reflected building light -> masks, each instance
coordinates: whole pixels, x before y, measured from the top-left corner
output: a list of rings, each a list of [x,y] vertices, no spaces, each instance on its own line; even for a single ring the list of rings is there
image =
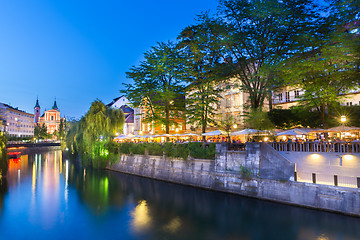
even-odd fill
[[[18,169],[18,184],[20,181],[20,177],[21,173],[20,169]]]
[[[65,201],[67,204],[68,198],[68,181],[69,165],[68,160],[66,160],[65,165],[65,190],[64,195]]]
[[[132,225],[135,231],[143,231],[149,228],[151,223],[151,218],[149,214],[149,210],[147,204],[148,203],[144,200],[141,200],[135,208],[131,215],[132,215],[133,219]]]
[[[32,193],[34,194],[36,186],[36,162],[33,163],[32,172]]]
[[[354,159],[354,156],[352,155],[345,155],[344,154],[343,159],[349,161]]]
[[[164,226],[164,229],[165,231],[173,234],[177,232],[180,228],[182,223],[180,218],[179,217],[175,217],[175,218],[171,220],[168,224]]]

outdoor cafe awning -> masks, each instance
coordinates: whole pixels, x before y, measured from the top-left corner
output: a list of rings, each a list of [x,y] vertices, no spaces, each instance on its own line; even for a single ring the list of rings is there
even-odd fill
[[[343,132],[356,131],[360,131],[360,128],[358,127],[341,126],[340,126],[336,126],[338,127],[335,127],[324,130],[326,132]]]
[[[282,132],[278,133],[277,136],[289,135],[293,136],[298,135],[308,135],[308,132],[305,131],[300,129],[292,129]]]
[[[213,136],[226,135],[226,132],[225,131],[217,130],[215,131],[214,131],[206,133],[200,134],[203,136]]]
[[[246,135],[250,135],[258,133],[264,133],[265,131],[253,129],[245,129],[231,133],[230,134],[230,135],[235,136]]]

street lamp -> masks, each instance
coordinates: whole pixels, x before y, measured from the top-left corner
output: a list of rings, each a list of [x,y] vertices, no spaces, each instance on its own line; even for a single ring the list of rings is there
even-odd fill
[[[345,136],[345,128],[346,116],[342,115],[340,121],[341,119],[342,126],[343,124],[343,130]]]
[[[237,128],[237,124],[234,124],[233,127],[235,130]]]

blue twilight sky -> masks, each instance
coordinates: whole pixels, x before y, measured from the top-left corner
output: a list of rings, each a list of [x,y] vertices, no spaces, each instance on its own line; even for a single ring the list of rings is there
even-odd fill
[[[217,0],[181,0],[176,1],[160,0],[134,0],[130,1],[110,0],[105,1],[95,0],[0,0],[0,101],[32,113],[38,95],[42,111],[52,107],[55,96],[62,115],[80,118],[88,109],[91,102],[97,98],[107,103],[118,96],[123,82],[127,82],[125,74],[131,66],[136,65],[142,60],[143,54],[158,42],[170,40],[175,40],[180,31],[188,25],[195,23],[194,18],[203,11],[210,10],[214,12],[217,6]]]

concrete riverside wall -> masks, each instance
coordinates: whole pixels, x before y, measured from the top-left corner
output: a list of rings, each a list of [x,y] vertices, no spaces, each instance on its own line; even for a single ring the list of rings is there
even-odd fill
[[[337,212],[356,216],[360,216],[360,190],[353,188],[338,187],[322,185],[281,180],[277,180],[255,177],[249,180],[242,179],[239,172],[226,170],[226,158],[230,156],[234,158],[235,154],[227,155],[223,148],[218,145],[216,160],[189,159],[186,161],[182,159],[167,158],[163,156],[135,155],[122,155],[117,163],[108,166],[108,169],[125,173],[181,184],[212,190],[231,193],[289,204]],[[237,154],[241,158],[237,162],[259,169],[258,173],[261,173],[261,166],[265,166],[269,163],[273,164],[275,159],[267,160],[263,165],[261,162],[263,157],[260,153],[260,149],[264,149],[259,144],[248,147],[246,153]],[[235,159],[230,159],[229,168],[238,167],[233,164]],[[269,158],[274,155],[268,154],[263,154]]]
[[[259,165],[260,172],[260,177],[263,178],[277,180],[294,180],[295,164],[291,162],[286,158],[278,152],[273,149],[272,147],[265,143],[260,143],[260,167]]]

